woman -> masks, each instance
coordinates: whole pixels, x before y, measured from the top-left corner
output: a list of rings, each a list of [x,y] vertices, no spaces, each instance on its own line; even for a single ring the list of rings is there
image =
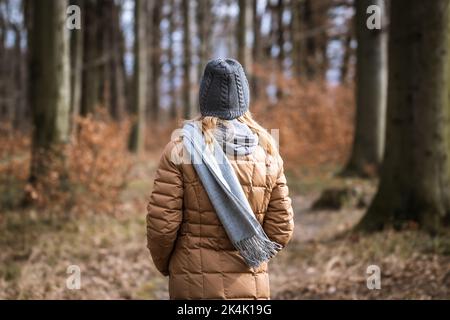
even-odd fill
[[[270,299],[268,262],[291,238],[294,226],[292,208],[282,162],[272,138],[249,114],[249,90],[248,83],[241,65],[233,59],[215,59],[207,64],[201,81],[199,98],[201,114],[199,118],[184,125],[181,136],[170,141],[164,151],[157,170],[147,214],[147,231],[148,245],[155,265],[162,274],[169,277],[169,293],[171,299]]]

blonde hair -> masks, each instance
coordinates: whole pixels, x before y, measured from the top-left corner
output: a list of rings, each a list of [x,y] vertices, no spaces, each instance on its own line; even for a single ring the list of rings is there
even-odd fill
[[[248,111],[241,116],[237,118],[238,121],[245,124],[249,127],[251,131],[257,135],[259,140],[259,144],[268,155],[274,156],[278,154],[278,151],[274,140],[270,133],[254,120],[250,112]],[[205,140],[207,144],[211,145],[213,141],[213,133],[219,123],[227,125],[227,120],[223,120],[219,118],[211,116],[203,116],[199,115],[193,119],[187,121],[190,122],[201,121],[202,125],[202,130]]]

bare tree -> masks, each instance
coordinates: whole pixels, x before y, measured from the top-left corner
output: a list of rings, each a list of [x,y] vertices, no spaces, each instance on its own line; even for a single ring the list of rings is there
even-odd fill
[[[382,167],[379,187],[374,199],[359,227],[366,230],[377,230],[389,225],[399,226],[408,221],[416,221],[423,227],[432,231],[437,231],[450,223],[450,158],[449,81],[450,41],[449,37],[450,7],[447,0],[424,1],[416,0],[397,0],[391,2],[389,49],[389,76],[386,150]]]
[[[124,58],[124,35],[120,25],[120,20],[121,8],[119,3],[114,2],[111,12],[111,29],[112,33],[111,42],[111,58],[109,61],[111,72],[111,91],[110,112],[113,118],[117,120],[121,119],[125,111],[127,103],[125,86],[126,80],[123,56]]]
[[[170,65],[169,77],[170,87],[170,109],[169,114],[171,119],[177,119],[177,93],[175,81],[176,75],[176,65],[174,59],[174,34],[176,27],[175,14],[177,11],[176,0],[170,0],[169,30],[169,36],[168,61]]]
[[[351,59],[353,55],[354,57],[354,50],[351,45],[353,40],[353,27],[349,27],[349,28],[347,32],[342,39],[343,47],[343,52],[344,50],[342,62],[340,69],[340,81],[342,84],[346,84],[350,81],[349,76],[351,68]]]
[[[13,127],[16,129],[20,129],[24,127],[24,123],[28,116],[27,103],[26,98],[27,94],[26,77],[26,63],[25,55],[22,49],[23,30],[23,26],[17,23],[12,25],[12,29],[14,30],[14,38],[15,38],[13,51],[14,57],[14,63],[12,64],[14,77],[14,81],[13,84],[15,88],[13,91],[14,95],[13,104],[14,115],[13,116]]]
[[[0,80],[0,118],[3,120],[8,117],[7,114],[10,108],[7,100],[8,94],[7,81],[3,75],[8,74],[7,54],[6,41],[6,37],[8,32],[7,27],[7,20],[6,13],[3,9],[0,12],[0,73],[2,76]],[[0,4],[3,4],[3,0]]]
[[[71,31],[70,36],[70,51],[71,73],[71,89],[70,106],[73,120],[80,114],[81,105],[82,83],[83,54],[83,33],[82,29],[78,30],[76,29]],[[83,4],[83,0],[71,0],[71,4],[79,6],[82,11],[84,9]],[[72,131],[76,130],[76,121],[71,121]]]
[[[253,40],[252,57],[253,63],[258,64],[262,64],[263,55],[262,54],[262,41],[263,41],[261,33],[261,26],[262,20],[261,16],[258,12],[258,6],[259,0],[253,0],[252,6],[253,16]],[[259,97],[261,89],[260,80],[254,71],[251,78],[252,96]]]
[[[42,162],[44,156],[49,153],[55,154],[55,150],[59,150],[69,140],[70,102],[69,39],[68,30],[65,25],[67,1],[41,0],[38,5],[33,5],[32,26],[30,36],[30,98],[33,116],[33,149],[30,181],[34,182],[46,173],[46,163]],[[63,160],[63,154],[59,153],[58,158]]]
[[[125,77],[123,65],[123,52],[122,47],[123,36],[120,24],[120,5],[117,1],[111,0],[99,0],[100,12],[99,27],[102,32],[100,33],[101,37],[100,50],[98,63],[100,68],[99,99],[102,105],[108,108],[109,112],[113,119],[119,120],[123,114],[126,102],[125,93]]]
[[[276,5],[277,27],[277,38],[278,54],[277,59],[278,57],[278,66],[281,72],[283,72],[284,67],[285,55],[284,47],[285,41],[285,34],[283,17],[284,11],[284,1],[282,0],[278,0]]]
[[[159,94],[160,88],[161,64],[161,32],[160,25],[162,17],[162,6],[157,3],[153,7],[151,18],[152,30],[150,51],[151,53],[151,91],[152,91],[150,104],[151,110],[151,117],[152,121],[157,122],[159,118],[160,104]]]
[[[97,19],[97,13],[99,9],[99,2],[92,0],[85,0],[84,4],[83,17],[84,21],[83,26],[83,49],[84,47],[83,56],[82,92],[81,113],[83,116],[93,112],[98,105],[99,100],[100,70],[100,52],[101,36],[102,34],[99,29],[99,19]]]
[[[355,132],[352,153],[344,172],[359,175],[366,175],[369,168],[378,168],[381,163],[384,145],[387,79],[387,41],[385,29],[368,29],[366,25],[367,16],[366,11],[367,7],[371,5],[376,5],[380,8],[383,8],[383,0],[362,0],[355,1],[356,9],[356,31],[358,44],[357,51],[356,76],[356,107]],[[382,14],[384,19],[384,11]]]
[[[132,106],[132,115],[134,121],[130,135],[129,146],[130,152],[139,153],[144,148],[145,122],[146,94],[147,73],[146,44],[146,35],[145,12],[146,0],[135,0],[135,39],[134,50],[135,54],[134,73],[134,100]]]
[[[305,47],[303,44],[303,26],[304,24],[302,20],[303,6],[303,0],[291,0],[291,11],[292,15],[291,22],[291,32],[293,49],[292,50],[292,55],[294,75],[298,78],[302,76],[304,71],[306,68],[306,59]]]
[[[328,12],[332,4],[330,0],[319,1],[305,0],[292,0],[291,4],[292,12],[292,31],[294,63],[295,67],[295,73],[302,76],[306,79],[310,80],[319,79],[324,79],[328,68],[328,59],[327,55],[328,37],[327,31],[329,18]]]
[[[238,59],[245,68],[248,73],[251,74],[252,60],[252,53],[251,44],[249,41],[249,36],[253,30],[253,19],[252,0],[239,0],[239,12],[237,33],[238,53]]]
[[[183,114],[186,119],[192,117],[194,113],[193,106],[192,75],[192,59],[191,36],[191,31],[192,25],[190,2],[189,0],[182,0],[183,27],[183,98],[184,110]]]
[[[198,31],[199,41],[199,67],[198,73],[200,76],[210,56],[211,52],[211,39],[213,24],[212,13],[212,0],[199,0],[197,3],[197,9],[196,14]]]

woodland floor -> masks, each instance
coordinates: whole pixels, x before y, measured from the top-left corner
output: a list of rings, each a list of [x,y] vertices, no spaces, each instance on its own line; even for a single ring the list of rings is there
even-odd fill
[[[272,299],[450,299],[450,239],[443,237],[432,237],[412,228],[401,232],[389,231],[371,235],[351,234],[347,232],[360,218],[364,211],[364,206],[373,194],[376,184],[372,182],[335,178],[330,175],[322,178],[287,179],[290,184],[296,223],[295,236],[285,251],[278,255],[270,264]],[[168,299],[167,279],[158,274],[153,265],[146,247],[145,224],[146,199],[151,189],[154,163],[135,168],[132,180],[123,195],[123,204],[119,213],[114,216],[86,213],[76,218],[62,218],[58,215],[29,210],[1,213],[0,218],[0,299]],[[348,200],[340,210],[321,209],[317,210],[310,209],[322,190],[330,187],[344,188],[361,197],[363,204]],[[66,290],[67,267],[74,264],[80,266],[82,274],[80,290]],[[381,290],[369,290],[366,285],[366,270],[369,265],[378,265],[381,270]]]

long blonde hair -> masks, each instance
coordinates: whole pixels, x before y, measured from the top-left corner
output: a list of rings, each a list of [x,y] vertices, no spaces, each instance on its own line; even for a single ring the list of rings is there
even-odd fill
[[[278,150],[275,142],[273,138],[270,133],[254,120],[250,112],[248,111],[241,116],[236,119],[245,124],[249,127],[251,131],[257,135],[259,140],[259,144],[268,155],[274,156],[278,154]],[[212,144],[213,140],[213,133],[219,123],[227,124],[227,120],[223,120],[219,118],[211,116],[204,116],[200,115],[189,121],[201,121],[202,125],[202,131],[204,135],[207,144]]]

